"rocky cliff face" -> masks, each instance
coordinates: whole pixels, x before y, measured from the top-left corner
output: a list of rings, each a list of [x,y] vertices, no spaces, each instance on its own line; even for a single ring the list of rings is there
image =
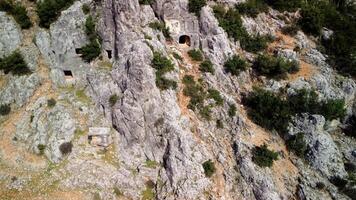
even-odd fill
[[[35,3],[24,0],[28,12],[35,25],[29,30],[21,30],[11,16],[0,11],[0,58],[19,48],[33,74],[19,76],[0,74],[0,104],[11,104],[11,114],[0,117],[0,185],[0,195],[6,199],[268,199],[350,199],[332,183],[334,178],[346,178],[345,162],[356,167],[356,139],[345,136],[339,126],[343,121],[326,121],[323,116],[304,114],[294,118],[288,129],[288,137],[304,132],[309,153],[303,160],[287,149],[284,138],[255,124],[247,117],[246,109],[241,102],[242,96],[256,85],[262,85],[268,90],[276,92],[288,86],[287,94],[292,94],[300,88],[314,88],[322,99],[345,98],[348,116],[355,114],[354,104],[356,88],[354,80],[337,74],[327,63],[324,55],[318,51],[312,38],[300,31],[293,37],[282,34],[280,29],[287,25],[279,16],[284,14],[271,9],[266,13],[261,13],[255,18],[243,17],[243,24],[250,35],[269,34],[279,39],[268,47],[284,58],[301,61],[301,71],[283,80],[269,80],[264,77],[256,78],[250,68],[234,77],[223,69],[223,65],[233,54],[238,54],[251,61],[257,56],[242,50],[239,43],[231,39],[219,25],[211,7],[217,3],[233,7],[239,0],[212,1],[200,11],[200,18],[188,11],[188,0],[157,0],[151,5],[140,5],[138,0],[78,0],[63,11],[58,19],[47,29],[38,27],[38,19],[35,12]],[[219,90],[223,100],[223,105],[212,107],[211,120],[204,119],[199,113],[187,108],[189,98],[184,95],[184,75],[190,75],[197,81],[201,79],[205,87]],[[90,41],[83,26],[89,15],[96,16],[97,33],[101,38],[101,56],[89,64],[84,62],[77,51]],[[172,60],[175,68],[164,76],[177,82],[177,89],[160,90],[156,85],[156,70],[151,66],[156,51]],[[252,148],[264,144],[277,153],[279,158],[270,168],[260,167],[253,162]],[[106,148],[91,145],[88,133],[91,127],[110,128],[111,145]],[[200,47],[205,58],[211,61],[215,70],[214,74],[199,72],[199,63],[188,57],[188,50]],[[154,21],[163,22],[170,28],[172,40],[166,41],[164,33],[149,26]],[[215,172],[211,177],[206,176],[203,165],[208,159],[214,163]],[[190,46],[178,43],[181,35],[190,36]],[[236,115],[229,117],[229,107],[236,105]],[[67,142],[72,145],[70,153],[62,150]],[[85,13],[82,5],[89,5],[90,11]],[[223,127],[217,127],[217,120],[223,122]],[[302,50],[296,53],[295,46]]]

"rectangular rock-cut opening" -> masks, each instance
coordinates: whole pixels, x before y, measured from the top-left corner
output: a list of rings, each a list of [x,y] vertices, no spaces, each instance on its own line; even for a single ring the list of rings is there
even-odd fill
[[[76,48],[75,50],[76,54],[81,54],[82,52],[82,48]]]
[[[112,51],[110,50],[106,50],[107,52],[108,58],[111,59],[112,57]]]
[[[65,78],[69,78],[69,79],[73,78],[73,74],[72,71],[68,70],[63,70],[65,77]]]

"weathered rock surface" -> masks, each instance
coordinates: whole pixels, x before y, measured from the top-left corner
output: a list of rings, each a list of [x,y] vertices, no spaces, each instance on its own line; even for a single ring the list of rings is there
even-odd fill
[[[16,23],[13,18],[8,15],[4,12],[0,11],[0,58],[1,58],[8,55],[18,48],[21,43],[22,37],[21,29],[20,28]]]

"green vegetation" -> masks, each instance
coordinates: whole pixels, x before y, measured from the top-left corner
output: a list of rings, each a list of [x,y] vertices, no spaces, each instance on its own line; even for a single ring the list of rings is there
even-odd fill
[[[298,26],[294,24],[290,25],[283,27],[281,31],[283,32],[281,33],[288,35],[293,36],[297,35],[299,28],[300,30],[299,26]]]
[[[83,48],[82,46],[81,55],[82,59],[86,62],[90,62],[97,58],[100,55],[101,51],[101,46],[100,44],[101,40],[97,33],[96,34],[95,21],[92,16],[88,16],[85,23],[85,32],[87,35],[90,42],[86,45]]]
[[[52,98],[47,100],[47,105],[49,108],[53,108],[56,104],[56,100]]]
[[[164,77],[165,74],[174,70],[174,65],[171,60],[170,60],[162,55],[162,54],[158,52],[154,52],[153,59],[151,63],[152,67],[156,69],[156,86],[162,90],[172,89],[176,89],[177,87],[177,82],[168,79]]]
[[[215,72],[215,70],[211,61],[210,60],[206,60],[202,62],[199,67],[199,70],[202,72],[214,74]]]
[[[156,162],[157,161],[147,159],[144,166],[148,168],[155,168],[160,164]]]
[[[110,106],[113,107],[117,102],[119,98],[118,95],[114,94],[110,96],[109,101]]]
[[[83,4],[82,9],[82,10],[84,14],[89,14],[90,12],[90,6],[87,4]]]
[[[292,150],[296,155],[302,158],[304,158],[305,155],[307,151],[307,148],[306,143],[304,137],[304,133],[297,133],[299,134],[295,135],[292,137],[287,141],[287,145],[288,149]]]
[[[258,147],[259,146],[254,147],[252,151],[253,157],[252,156],[252,161],[256,164],[261,167],[270,167],[273,165],[273,161],[278,160],[278,153],[270,150],[268,149],[266,144],[263,145]]]
[[[156,22],[151,22],[149,25],[149,27],[155,30],[161,31],[164,36],[167,40],[170,40],[171,38],[170,32],[168,26],[167,28],[164,22],[154,21]]]
[[[259,13],[263,12],[267,12],[268,11],[268,7],[263,0],[249,0],[244,3],[238,4],[236,7],[238,11],[242,14],[247,15],[251,17],[256,17]]]
[[[19,51],[14,51],[13,53],[8,56],[5,57],[0,59],[0,70],[3,70],[5,74],[7,74],[11,72],[12,74],[22,76],[20,75],[25,75],[31,73],[31,71],[28,67],[22,55]]]
[[[200,14],[201,8],[205,6],[206,4],[206,0],[189,0],[188,4],[188,8],[189,12],[194,13],[195,13],[196,16],[200,16]]]
[[[303,89],[295,92],[296,94],[286,97],[281,94],[275,94],[269,91],[257,88],[244,100],[246,105],[249,107],[248,114],[251,119],[263,127],[271,130],[275,130],[282,134],[286,131],[289,122],[294,115],[302,113],[319,114],[324,116],[328,120],[339,118],[343,118],[345,115],[345,105],[344,100],[326,100],[319,102],[316,94],[314,91],[310,91]]]
[[[223,104],[223,100],[218,90],[213,89],[209,89],[206,91],[200,82],[196,83],[193,77],[194,76],[186,75],[183,79],[182,81],[185,86],[183,90],[183,94],[186,96],[190,97],[190,102],[189,100],[188,108],[194,111],[199,111],[199,113],[204,119],[209,120],[211,119],[211,109],[214,105],[218,105],[219,106]],[[206,105],[205,98],[213,99],[215,103]]]
[[[4,104],[0,105],[0,116],[4,116],[10,114],[11,110],[11,106],[8,104]]]
[[[279,10],[280,11],[285,11],[283,10],[290,11],[296,11],[297,8],[302,6],[303,0],[264,0],[265,2],[275,9]]]
[[[221,119],[217,119],[219,120],[216,120],[216,127],[219,129],[223,129],[224,127],[224,125]]]
[[[192,59],[194,61],[203,61],[203,56],[200,50],[198,49],[193,49],[189,51],[188,50],[188,54]]]
[[[225,9],[220,5],[218,5],[213,7],[214,13],[219,22],[219,25],[226,31],[228,35],[236,40],[240,40],[241,47],[247,51],[255,53],[265,49],[267,46],[268,42],[270,42],[271,38],[267,36],[250,36],[245,29],[242,24],[241,16],[239,12],[238,8],[230,8],[229,10],[225,11]]]
[[[215,172],[216,170],[214,163],[209,159],[210,160],[206,161],[202,164],[204,171],[205,175],[210,178]]]
[[[155,0],[139,0],[139,4],[144,5],[152,5],[153,4]]]
[[[278,95],[273,94],[272,92],[260,89],[256,89],[247,97],[246,101],[247,105],[250,109],[248,110],[248,114],[251,119],[259,125],[270,130],[274,129],[282,133],[284,131],[287,129],[287,126],[291,118],[291,112],[288,103],[284,100]]]
[[[236,114],[237,109],[235,105],[236,104],[231,104],[229,107],[228,114],[230,118],[231,116],[231,118],[235,116]]]
[[[73,144],[70,142],[66,142],[62,143],[59,147],[60,152],[61,150],[62,155],[66,155],[71,153],[72,152]]]
[[[285,78],[288,72],[289,73],[294,73],[298,72],[300,67],[298,62],[294,61],[289,61],[281,57],[275,57],[265,54],[263,55],[259,55],[255,62],[253,66],[254,68],[259,74],[274,78]]]
[[[30,20],[30,19],[27,14],[26,8],[19,3],[14,3],[13,1],[9,0],[3,0],[1,1],[0,2],[0,11],[4,11],[8,13],[14,17],[15,21],[19,24],[22,29],[27,29],[31,27],[32,27],[32,23]]]
[[[241,59],[238,55],[235,55],[229,59],[225,62],[224,67],[227,72],[233,74],[231,75],[237,76],[241,73],[239,72],[246,70],[248,66],[245,60]]]
[[[221,96],[219,91],[214,89],[208,89],[208,96],[209,98],[214,100],[217,106],[218,105],[222,105],[224,101],[222,97]]]
[[[155,198],[155,192],[153,190],[155,186],[155,183],[152,181],[150,180],[146,182],[146,188],[143,192],[142,190],[141,196],[142,194],[142,200],[154,200]]]
[[[75,0],[44,0],[37,3],[37,12],[40,20],[39,25],[44,28],[49,28],[52,23],[57,20],[61,13],[61,11],[73,4]]]
[[[42,144],[38,144],[37,147],[37,148],[39,151],[39,155],[44,155],[44,152],[46,148],[46,145]]]
[[[119,188],[115,187],[114,186],[113,192],[114,190],[114,194],[118,197],[123,196],[123,194],[121,190]]]
[[[180,61],[184,60],[183,59],[178,53],[174,52],[173,53],[173,57],[178,60]]]
[[[354,115],[353,115],[349,117],[346,122],[346,127],[342,129],[345,133],[347,135],[351,137],[352,137],[356,138],[356,116]],[[1,111],[1,106],[0,109]]]

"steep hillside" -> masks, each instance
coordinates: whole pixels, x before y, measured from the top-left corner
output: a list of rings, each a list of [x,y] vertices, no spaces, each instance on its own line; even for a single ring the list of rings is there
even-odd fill
[[[0,199],[168,199],[188,200],[205,199],[227,200],[234,199],[258,200],[297,199],[319,200],[334,199],[356,199],[356,126],[355,39],[352,34],[356,26],[354,1],[250,0],[246,1],[232,0],[59,0],[17,1],[5,0],[0,3]]]

